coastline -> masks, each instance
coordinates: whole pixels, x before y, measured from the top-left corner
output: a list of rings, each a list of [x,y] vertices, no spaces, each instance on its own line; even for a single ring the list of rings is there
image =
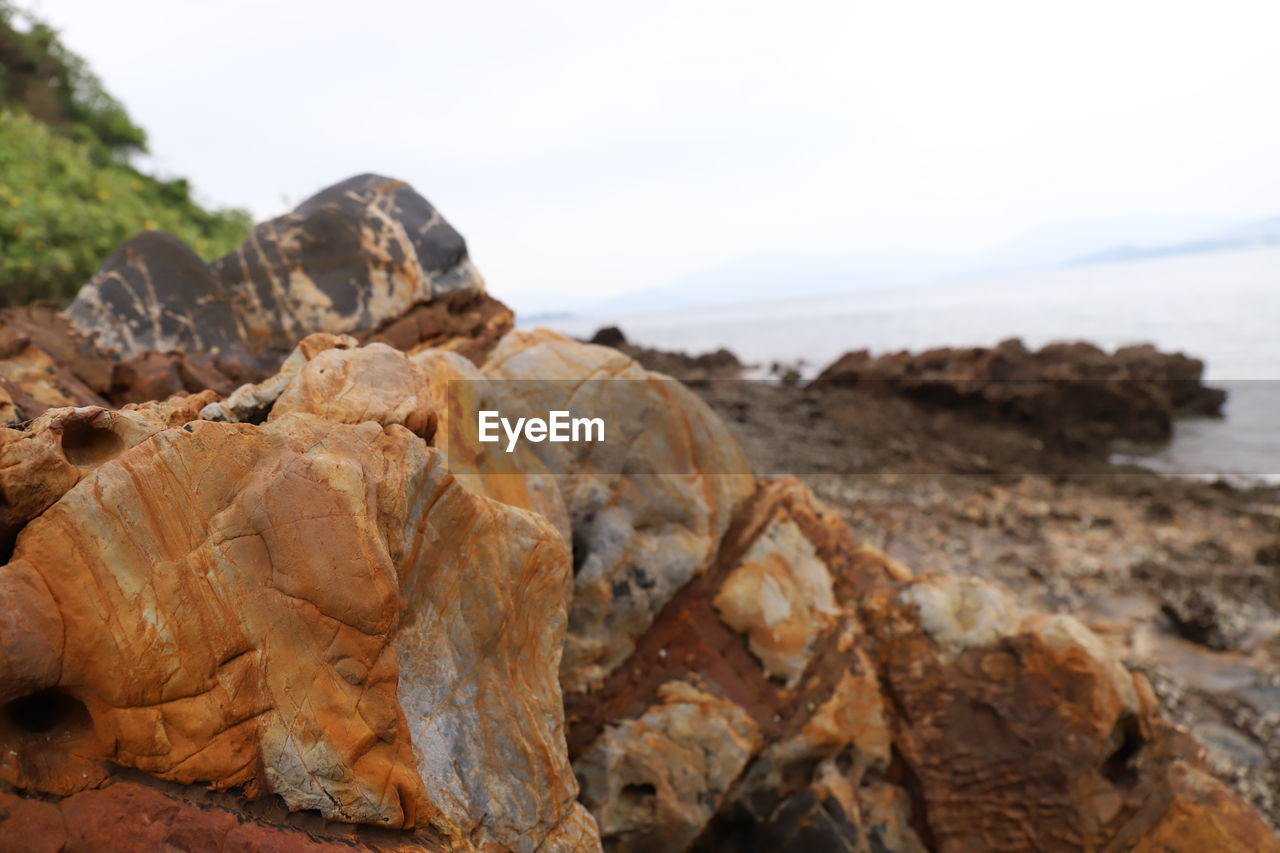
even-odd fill
[[[1120,650],[1126,664],[1151,678],[1166,714],[1203,742],[1213,770],[1280,825],[1280,524],[1280,486],[1257,481],[1167,475],[1095,453],[1073,454],[1047,450],[1034,434],[971,412],[931,406],[867,389],[807,386],[795,381],[737,380],[744,367],[730,354],[686,355],[624,344],[621,349],[652,369],[673,373],[697,392],[730,426],[756,472],[796,474],[841,515],[858,537],[922,571],[978,577],[998,583],[1039,609],[1074,615]],[[992,460],[1003,470],[974,471]]]

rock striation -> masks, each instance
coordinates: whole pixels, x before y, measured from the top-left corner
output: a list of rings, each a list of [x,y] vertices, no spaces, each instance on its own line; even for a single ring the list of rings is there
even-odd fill
[[[1196,743],[1161,717],[1151,686],[1073,617],[1035,613],[992,584],[956,575],[919,575],[867,544],[795,478],[756,480],[727,425],[685,387],[614,350],[511,326],[510,312],[479,292],[460,238],[406,185],[362,176],[318,195],[288,217],[260,226],[244,249],[206,269],[154,234],[123,248],[65,317],[37,309],[5,315],[0,373],[12,426],[0,429],[0,850],[73,852],[85,850],[654,851],[1280,851],[1273,832],[1243,800],[1204,769]],[[484,405],[514,415],[563,409],[605,415],[611,432],[601,443],[527,443],[507,454],[479,440],[474,413]]]
[[[814,385],[858,385],[934,405],[966,409],[982,417],[1005,420],[1030,429],[1047,441],[1068,450],[1104,450],[1117,439],[1146,444],[1168,441],[1175,417],[1220,414],[1226,392],[1202,385],[1203,362],[1185,355],[1161,353],[1149,345],[1121,347],[1111,354],[1085,342],[1051,344],[1033,351],[1014,338],[991,348],[934,349],[916,354],[904,352],[873,356],[866,349],[847,353],[819,373]]]

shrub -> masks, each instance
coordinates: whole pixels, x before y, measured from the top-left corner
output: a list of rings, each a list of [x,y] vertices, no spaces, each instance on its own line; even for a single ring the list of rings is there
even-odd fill
[[[206,260],[231,250],[243,240],[251,221],[247,213],[236,210],[206,210],[194,201],[186,180],[160,180],[131,167],[128,157],[146,150],[146,136],[82,61],[60,43],[54,30],[0,0],[0,305],[15,305],[41,297],[65,304],[118,244],[144,229],[160,228],[177,235]]]

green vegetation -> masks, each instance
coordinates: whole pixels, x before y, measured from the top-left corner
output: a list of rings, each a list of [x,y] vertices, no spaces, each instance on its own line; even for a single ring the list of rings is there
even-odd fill
[[[53,29],[0,0],[0,304],[14,305],[39,297],[66,303],[117,245],[143,229],[160,228],[174,233],[207,259],[224,253],[242,242],[250,222],[248,214],[237,210],[207,211],[194,201],[186,180],[160,180],[131,167],[129,157],[146,152],[146,136],[80,59],[60,43]]]

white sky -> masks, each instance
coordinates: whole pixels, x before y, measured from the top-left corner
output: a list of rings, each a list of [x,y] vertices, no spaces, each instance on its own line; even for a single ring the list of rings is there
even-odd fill
[[[1251,219],[1280,211],[1280,4],[1270,0],[1007,2],[854,2],[525,0],[425,2],[294,0],[27,0],[83,55],[150,134],[155,169],[191,178],[204,200],[249,207],[259,218],[275,215],[326,185],[361,171],[375,171],[409,180],[460,229],[495,295],[562,294],[585,300],[664,283],[679,276],[763,252],[977,251],[1045,222],[1153,214]]]

